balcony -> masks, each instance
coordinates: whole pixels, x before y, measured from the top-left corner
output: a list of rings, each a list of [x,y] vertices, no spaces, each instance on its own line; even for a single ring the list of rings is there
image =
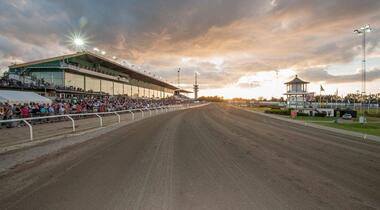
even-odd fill
[[[283,94],[285,95],[306,95],[309,93],[307,91],[297,90],[299,91],[294,91],[290,90],[292,91],[287,91],[287,92]]]

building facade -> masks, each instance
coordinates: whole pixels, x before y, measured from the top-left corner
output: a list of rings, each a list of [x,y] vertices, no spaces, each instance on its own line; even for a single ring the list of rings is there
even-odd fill
[[[47,59],[39,60],[22,64],[16,64],[9,67],[9,74],[13,75],[17,75],[21,77],[35,78],[54,85],[58,91],[64,90],[68,87],[79,92],[91,93],[105,95],[124,95],[132,97],[149,98],[153,98],[157,99],[171,97],[178,88],[168,83],[124,66],[114,61],[90,52],[81,52],[73,54],[61,56]]]

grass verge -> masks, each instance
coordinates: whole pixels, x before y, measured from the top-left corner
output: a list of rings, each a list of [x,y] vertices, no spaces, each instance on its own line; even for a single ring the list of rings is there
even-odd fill
[[[359,124],[359,123],[346,124],[342,124],[323,122],[314,122],[314,123],[325,126],[341,129],[351,131],[367,134],[373,135],[380,136],[380,123],[368,123],[364,125]]]
[[[298,116],[293,120],[296,120],[314,123],[319,125],[341,129],[349,131],[357,132],[371,135],[380,136],[380,122],[379,118],[371,117],[367,117],[367,121],[368,123],[363,126],[362,124],[358,123],[358,119],[354,119],[354,123],[341,124],[335,123],[336,117],[323,117],[303,116]],[[249,107],[247,109],[259,112],[265,112],[265,110],[270,110],[270,108],[266,107]],[[278,116],[286,118],[291,119],[292,119],[290,116],[279,115],[275,115]]]

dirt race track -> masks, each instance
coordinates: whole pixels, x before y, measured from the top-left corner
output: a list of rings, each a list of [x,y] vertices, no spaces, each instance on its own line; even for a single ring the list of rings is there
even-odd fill
[[[380,209],[380,145],[341,135],[280,121],[222,105],[212,104],[199,108],[179,111],[153,117],[134,123],[75,147],[25,166],[20,166],[10,173],[0,177],[0,209],[172,209],[301,209]]]

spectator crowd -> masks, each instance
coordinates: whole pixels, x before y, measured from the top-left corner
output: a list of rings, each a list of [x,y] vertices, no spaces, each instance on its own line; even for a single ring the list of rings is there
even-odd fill
[[[58,98],[50,104],[29,103],[25,104],[18,104],[0,103],[0,119],[4,120],[20,118],[36,117],[41,116],[57,115],[81,113],[107,112],[134,109],[148,108],[172,105],[180,102],[174,98],[170,98],[158,100],[148,99],[135,99],[124,96],[105,96],[103,97],[88,97],[81,99],[74,98],[68,99],[64,99]]]

